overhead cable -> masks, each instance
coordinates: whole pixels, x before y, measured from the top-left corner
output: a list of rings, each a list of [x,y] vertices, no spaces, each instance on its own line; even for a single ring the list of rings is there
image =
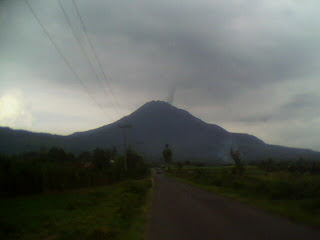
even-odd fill
[[[53,39],[50,34],[40,20],[37,15],[28,1],[29,0],[25,0],[26,3],[29,9],[37,21],[48,38],[52,44],[58,52],[61,57],[65,63],[69,68],[75,77],[82,85],[84,89],[88,95],[99,108],[109,117],[102,107],[91,94],[88,88],[81,79],[70,63],[67,59],[62,52],[62,51]]]

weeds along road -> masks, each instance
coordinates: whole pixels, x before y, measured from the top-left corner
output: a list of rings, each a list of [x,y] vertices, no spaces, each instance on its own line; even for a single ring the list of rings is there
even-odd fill
[[[242,240],[279,240],[287,240],[299,239],[303,240],[320,239],[320,231],[315,230],[308,227],[293,223],[288,220],[268,214],[264,212],[231,199],[218,196],[213,193],[204,191],[180,182],[162,174],[157,174],[155,177],[155,187],[154,200],[150,218],[147,235],[147,240],[222,240],[227,239]]]

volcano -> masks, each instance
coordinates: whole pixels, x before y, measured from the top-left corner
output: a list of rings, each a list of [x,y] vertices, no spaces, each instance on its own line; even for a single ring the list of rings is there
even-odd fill
[[[82,132],[77,132],[68,136],[63,136],[40,133],[36,133],[20,130],[14,130],[7,128],[0,128],[0,153],[10,154],[31,151],[37,151],[41,148],[49,148],[53,146],[60,146],[67,150],[75,153],[79,153],[83,151],[92,150],[97,147],[111,147],[116,146],[121,152],[123,149],[123,130],[119,128],[119,125],[129,124],[133,127],[127,130],[127,140],[128,144],[149,159],[159,160],[165,144],[169,144],[173,150],[174,156],[174,160],[186,160],[199,161],[211,163],[220,162],[226,163],[231,162],[230,153],[231,148],[239,150],[243,159],[247,161],[252,161],[263,160],[269,158],[276,160],[290,160],[302,158],[307,159],[320,159],[320,153],[310,150],[284,147],[267,144],[257,137],[248,134],[238,133],[231,133],[217,125],[213,124],[209,124],[195,117],[188,112],[163,101],[152,101],[145,104],[134,112],[127,116],[111,124],[103,126],[99,128]]]

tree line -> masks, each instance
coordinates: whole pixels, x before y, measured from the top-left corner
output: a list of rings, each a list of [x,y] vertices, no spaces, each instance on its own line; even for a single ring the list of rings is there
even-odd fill
[[[118,152],[116,148],[97,148],[92,151],[86,151],[77,155],[67,152],[62,148],[58,147],[53,147],[47,151],[29,152],[18,155],[8,156],[0,155],[0,196],[12,196],[24,194],[28,194],[57,191],[110,184],[130,178],[138,179],[143,178],[149,174],[149,167],[145,162],[145,158],[130,147],[127,151],[127,169],[124,168],[124,156]]]

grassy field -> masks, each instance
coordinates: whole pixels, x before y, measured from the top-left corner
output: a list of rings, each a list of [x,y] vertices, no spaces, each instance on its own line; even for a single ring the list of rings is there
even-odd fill
[[[68,191],[57,193],[52,193],[6,198],[0,200],[0,239],[48,239],[52,240],[75,239],[79,240],[86,239],[127,239],[134,240],[143,238],[147,201],[151,185],[151,179],[144,179],[142,180],[131,180],[108,186],[89,188]]]
[[[257,167],[251,166],[247,166],[243,174],[233,174],[233,167],[230,166],[226,167],[185,167],[181,169],[174,168],[167,174],[188,183],[207,190],[216,192],[225,196],[231,197],[253,205],[268,211],[287,217],[292,220],[308,224],[316,227],[320,227],[320,175],[307,173],[301,174],[291,173],[287,171],[283,171],[267,172]]]

